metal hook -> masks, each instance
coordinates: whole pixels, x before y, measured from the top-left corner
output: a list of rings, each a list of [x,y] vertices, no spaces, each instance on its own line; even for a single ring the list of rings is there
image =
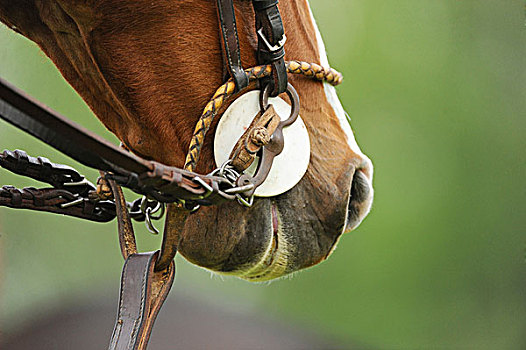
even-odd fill
[[[152,220],[160,220],[164,216],[165,212],[165,204],[158,201],[150,200],[144,195],[141,200],[140,208],[141,212],[145,215],[145,223],[148,230],[150,232],[153,234],[159,234],[159,230],[153,224]],[[150,203],[156,203],[154,207],[149,206]],[[160,213],[156,216],[152,215],[160,211]]]

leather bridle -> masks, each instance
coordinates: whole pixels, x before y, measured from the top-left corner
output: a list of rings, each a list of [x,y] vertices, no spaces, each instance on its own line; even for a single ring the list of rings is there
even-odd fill
[[[257,58],[260,65],[268,64],[272,64],[272,78],[268,81],[273,87],[272,96],[276,96],[281,93],[285,92],[287,88],[287,73],[284,60],[285,53],[284,46],[286,39],[282,19],[277,6],[279,0],[252,0],[256,21],[255,25],[258,38]],[[224,48],[228,70],[235,83],[237,91],[245,89],[248,85],[249,81],[241,65],[239,42],[234,11],[233,0],[217,0],[219,18],[223,39]]]
[[[118,314],[109,349],[145,349],[157,314],[169,292],[175,275],[174,257],[177,251],[177,233],[164,232],[161,252],[138,253],[131,218],[151,224],[152,213],[159,204],[172,203],[176,212],[174,216],[180,230],[191,211],[202,205],[214,205],[230,200],[236,200],[245,205],[250,205],[256,188],[263,182],[271,167],[273,158],[283,150],[282,129],[295,121],[299,112],[299,97],[287,80],[287,73],[300,74],[337,84],[341,82],[341,75],[332,69],[297,61],[284,62],[286,37],[276,0],[252,0],[256,20],[255,27],[258,38],[257,58],[259,66],[244,70],[241,63],[233,0],[217,0],[217,5],[226,65],[231,78],[216,92],[196,127],[184,169],[166,165],[139,157],[114,145],[76,124],[40,103],[0,78],[0,117],[81,163],[103,172],[96,187],[71,167],[53,163],[43,157],[34,158],[21,151],[4,151],[0,156],[0,166],[17,174],[50,184],[51,188],[38,189],[30,188],[19,189],[9,186],[0,187],[0,206],[51,212],[105,223],[117,217],[121,250],[126,261],[123,269]],[[250,154],[259,154],[261,159],[259,169],[253,177],[243,173],[244,168],[237,165],[246,163],[246,159],[233,159],[208,175],[197,174],[194,170],[205,135],[217,111],[231,96],[250,88],[262,88],[262,111],[257,118],[273,112],[263,100],[287,91],[293,106],[290,119],[276,123],[268,133],[266,143],[251,143]],[[143,195],[143,199],[128,204],[124,199],[121,186]],[[103,186],[110,186],[109,195],[104,195]],[[250,135],[246,134],[247,139],[239,144],[247,146]],[[242,150],[234,154],[248,154]]]

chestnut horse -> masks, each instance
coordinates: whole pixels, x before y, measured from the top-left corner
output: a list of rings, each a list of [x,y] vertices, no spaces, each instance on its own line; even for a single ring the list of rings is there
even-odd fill
[[[0,0],[0,20],[14,30],[38,44],[107,128],[115,134],[129,150],[142,157],[182,168],[196,121],[210,97],[227,76],[223,55],[215,3],[209,0],[96,0]],[[342,233],[356,228],[369,211],[372,200],[372,164],[357,145],[333,86],[299,76],[290,76],[289,80],[299,93],[301,104],[300,114],[310,135],[311,149],[310,163],[306,174],[294,188],[279,196],[268,198],[257,198],[252,208],[244,208],[233,202],[201,209],[189,217],[178,239],[178,251],[191,262],[219,273],[233,275],[252,281],[270,280],[319,263],[330,255]],[[282,0],[280,8],[288,40],[285,59],[306,61],[328,66],[325,50],[307,0]],[[243,67],[256,66],[257,37],[254,28],[254,15],[250,1],[236,0],[235,5]],[[215,168],[212,145],[214,124],[204,145],[197,171],[205,174]],[[175,230],[173,209],[168,214],[165,230]]]

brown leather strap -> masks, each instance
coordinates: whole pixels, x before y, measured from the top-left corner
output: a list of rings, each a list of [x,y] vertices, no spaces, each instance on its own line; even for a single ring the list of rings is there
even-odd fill
[[[0,166],[16,174],[29,177],[35,180],[47,183],[56,188],[71,188],[72,185],[77,186],[81,183],[87,185],[85,178],[74,169],[68,166],[54,163],[44,157],[32,157],[22,150],[9,151],[5,149],[0,155]]]
[[[232,161],[231,164],[239,173],[243,172],[253,163],[262,147],[266,145],[270,142],[271,137],[278,126],[280,122],[280,118],[275,110],[273,105],[269,105],[266,110],[260,112],[256,115],[251,124],[240,138],[234,147],[229,157]]]
[[[77,204],[78,198],[75,194],[65,190],[52,188],[37,189],[30,187],[19,189],[12,186],[4,186],[0,188],[0,206],[10,207],[16,209],[26,209],[53,213],[71,216],[97,222],[109,222],[115,218],[115,208],[113,203],[108,201],[93,203],[87,200],[81,198],[81,202]],[[76,204],[70,206],[68,204]]]
[[[112,189],[115,199],[116,209],[118,218],[119,240],[122,253],[126,261],[122,270],[118,315],[110,343],[109,350],[141,350],[146,348],[155,320],[159,311],[168,295],[175,277],[175,265],[172,257],[164,270],[154,271],[157,262],[159,258],[159,251],[146,253],[138,253],[133,228],[122,190],[114,181],[110,180],[108,182]]]
[[[162,271],[167,269],[173,261],[177,252],[177,247],[181,232],[188,217],[190,212],[180,205],[170,204],[170,214],[167,219],[160,253],[155,265],[155,271]],[[122,254],[125,260],[131,255],[137,253],[137,246],[130,216],[126,206],[126,201],[123,194],[122,188],[116,184],[114,180],[108,180],[115,199],[117,219],[118,219],[119,242]]]
[[[166,271],[154,272],[154,267],[158,257],[158,252],[154,252],[133,254],[128,257],[124,265],[121,282],[119,306],[117,319],[109,347],[110,350],[142,350],[146,348],[155,319],[169,292],[173,283],[175,274],[175,266],[173,260]]]
[[[161,271],[166,269],[174,259],[177,252],[177,248],[182,231],[184,228],[185,223],[190,214],[190,212],[180,205],[170,204],[167,218],[165,224],[165,229],[163,234],[163,238],[160,255],[155,267],[155,271]]]
[[[11,151],[5,150],[0,155],[0,166],[14,173],[22,175],[50,184],[54,188],[43,188],[39,189],[31,187],[20,189],[10,186],[0,187],[0,206],[4,206],[19,209],[26,209],[49,212],[76,217],[93,221],[102,222],[110,221],[115,218],[115,206],[111,201],[103,200],[91,200],[90,193],[96,190],[95,186],[89,182],[73,168],[63,165],[53,163],[43,157],[31,157],[21,150]]]
[[[235,83],[237,91],[239,91],[247,87],[249,82],[248,78],[243,69],[241,63],[239,42],[234,9],[233,0],[217,0],[219,20],[222,33],[224,48],[228,70]]]
[[[107,180],[110,186],[115,200],[116,212],[118,223],[118,231],[119,243],[123,257],[126,261],[130,255],[137,253],[137,248],[135,236],[131,219],[123,192],[121,187],[117,185],[115,181],[111,180]]]

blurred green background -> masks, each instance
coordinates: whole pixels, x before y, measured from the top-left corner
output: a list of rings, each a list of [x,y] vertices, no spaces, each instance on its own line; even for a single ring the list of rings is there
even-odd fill
[[[177,259],[178,275],[172,298],[185,291],[202,297],[251,308],[349,344],[362,344],[376,349],[427,348],[526,349],[526,267],[525,263],[526,197],[526,34],[524,1],[505,0],[411,0],[314,0],[310,1],[326,44],[331,64],[345,74],[345,83],[338,88],[341,100],[352,118],[352,127],[364,152],[370,156],[375,166],[375,202],[371,214],[359,228],[342,239],[334,255],[322,265],[272,284],[254,285],[231,278],[210,277],[210,273]],[[2,271],[2,329],[8,334],[30,320],[33,309],[50,310],[117,287],[122,263],[115,234],[115,224],[92,224],[78,220],[2,208],[0,212]],[[36,46],[0,26],[0,75],[79,123],[114,141]],[[97,175],[1,121],[0,148],[20,149],[77,167],[94,180]],[[140,249],[146,250],[158,248],[161,238],[150,236],[141,225],[137,225]],[[0,184],[29,185],[28,181],[0,170]]]

